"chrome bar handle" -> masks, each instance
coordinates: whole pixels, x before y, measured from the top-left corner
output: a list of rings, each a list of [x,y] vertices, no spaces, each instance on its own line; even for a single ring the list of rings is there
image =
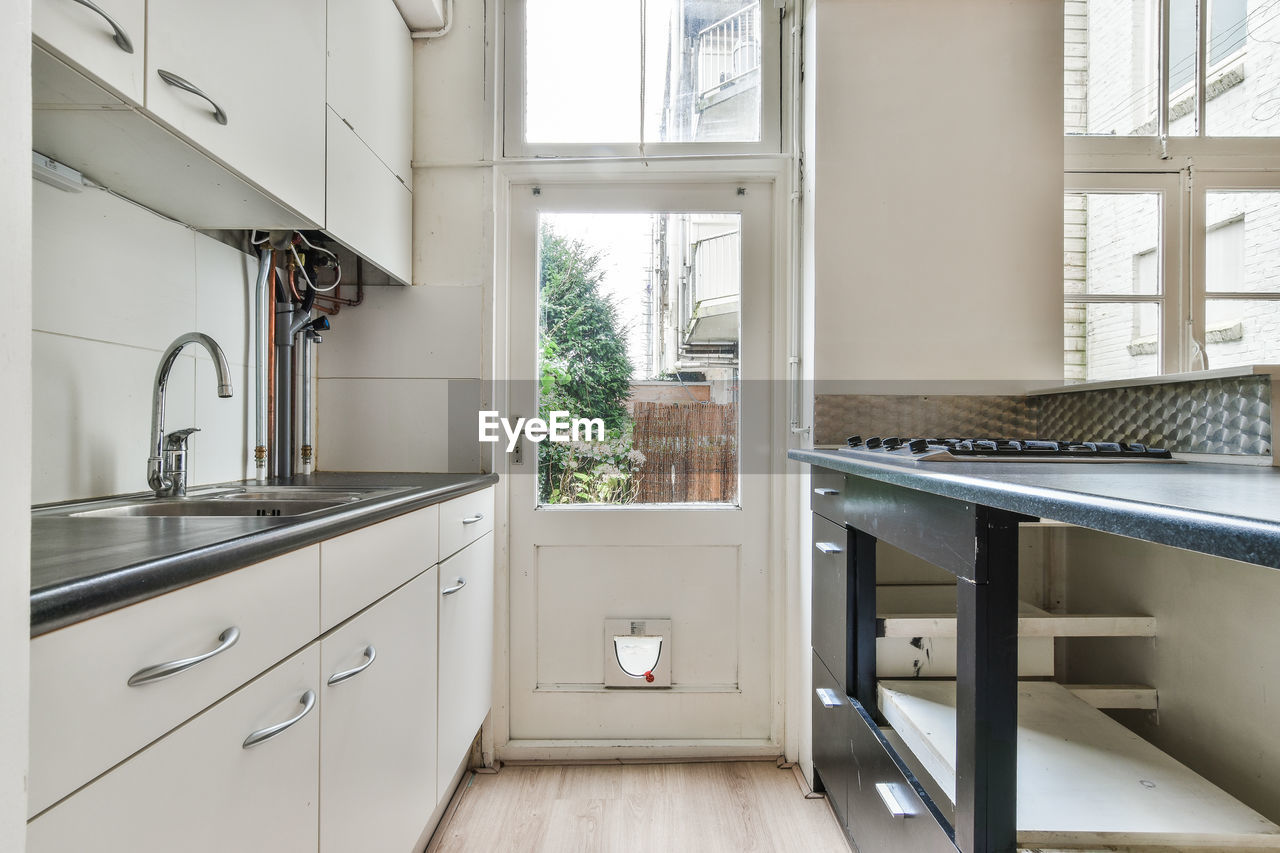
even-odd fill
[[[114,32],[113,40],[121,50],[129,54],[134,54],[134,48],[131,40],[124,28],[117,22],[102,8],[90,0],[74,0],[74,1],[96,13],[111,27]]]
[[[229,649],[237,643],[240,633],[238,627],[233,626],[224,630],[219,636],[219,645],[211,651],[195,656],[163,663],[146,667],[134,673],[128,680],[128,686],[139,686],[168,678],[181,673]]]
[[[167,84],[191,93],[207,101],[213,108],[215,121],[221,125],[228,125],[228,117],[224,110],[208,95],[187,80],[171,72],[158,68],[157,73]]]
[[[812,490],[815,495],[827,497],[828,496],[835,496],[839,494],[839,490],[830,488],[817,487]]]
[[[832,709],[838,707],[842,704],[840,697],[834,690],[827,688],[819,688],[815,691],[822,705],[827,709]]]
[[[364,650],[365,662],[351,669],[336,673],[328,678],[327,685],[334,685],[339,684],[355,676],[367,669],[373,663],[376,658],[376,651],[373,645],[368,645]]]
[[[448,587],[442,590],[442,595],[447,596],[455,593],[465,588],[466,582],[464,578],[458,578],[455,586]]]
[[[843,553],[843,549],[839,546],[833,543],[827,542],[817,542],[814,547],[822,553],[827,555]]]
[[[462,519],[462,525],[468,525],[476,523],[484,519],[484,513],[478,513],[476,514]]]
[[[892,817],[903,819],[914,817],[916,813],[907,800],[903,797],[900,785],[895,783],[881,782],[875,784],[875,790]]]
[[[316,701],[316,695],[313,691],[308,689],[300,698],[300,703],[303,707],[302,711],[295,716],[282,722],[256,731],[247,736],[242,745],[242,749],[248,749],[265,742],[277,736],[300,721],[314,708]]]

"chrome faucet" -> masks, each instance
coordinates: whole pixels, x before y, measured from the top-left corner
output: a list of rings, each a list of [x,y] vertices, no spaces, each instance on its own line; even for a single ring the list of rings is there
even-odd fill
[[[165,395],[169,374],[183,347],[190,343],[198,343],[206,349],[213,360],[218,382],[218,397],[227,398],[232,396],[229,367],[222,349],[211,337],[202,333],[191,332],[180,336],[171,343],[163,355],[156,372],[153,389],[150,456],[148,460],[148,482],[157,497],[183,496],[186,492],[186,469],[187,439],[197,428],[180,429],[164,435],[164,411]]]

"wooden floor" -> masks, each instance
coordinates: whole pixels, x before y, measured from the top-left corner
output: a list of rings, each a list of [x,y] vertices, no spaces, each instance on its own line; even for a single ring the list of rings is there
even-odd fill
[[[496,775],[473,775],[463,785],[427,849],[428,853],[472,853],[542,851],[549,853],[740,853],[747,851],[814,853],[848,853],[849,849],[824,799],[806,799],[795,774],[768,761],[704,763],[504,766]]]

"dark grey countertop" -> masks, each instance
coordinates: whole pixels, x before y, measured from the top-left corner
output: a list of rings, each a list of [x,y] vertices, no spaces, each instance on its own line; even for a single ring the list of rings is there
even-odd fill
[[[319,473],[272,481],[268,485],[307,485],[327,487],[381,487],[403,490],[302,516],[274,518],[240,517],[32,518],[31,633],[33,637],[314,543],[404,513],[484,488],[499,481],[495,474]]]
[[[1123,463],[1080,464],[976,462],[911,463],[905,460],[869,461],[832,450],[790,450],[787,457],[797,461],[955,499],[1280,569],[1280,468],[1192,461],[1185,464]]]

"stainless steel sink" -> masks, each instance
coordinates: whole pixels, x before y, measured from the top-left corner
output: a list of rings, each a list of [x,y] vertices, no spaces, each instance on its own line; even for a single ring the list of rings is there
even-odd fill
[[[77,503],[39,509],[36,514],[46,516],[107,518],[154,517],[295,517],[401,491],[396,488],[334,488],[299,486],[247,486],[243,487],[224,487],[190,491],[186,497],[162,498],[138,496]]]
[[[262,499],[246,501],[232,501],[220,499],[194,500],[163,499],[69,513],[69,517],[165,517],[242,516],[281,517],[301,515],[340,505],[345,501],[321,500],[296,500]]]

